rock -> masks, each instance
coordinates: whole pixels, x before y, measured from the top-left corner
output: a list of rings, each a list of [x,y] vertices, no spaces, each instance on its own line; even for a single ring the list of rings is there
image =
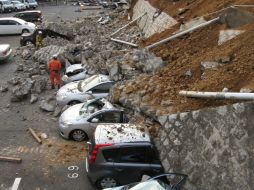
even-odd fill
[[[34,82],[34,84],[31,90],[32,93],[39,94],[45,90],[47,88],[48,78],[43,76],[38,75],[34,75],[33,77],[32,75],[32,79]]]
[[[1,86],[0,87],[0,92],[7,92],[8,90],[8,86],[7,85],[3,85]]]
[[[16,71],[19,72],[24,70],[24,68],[22,64],[19,64],[17,67]]]
[[[40,136],[41,138],[46,139],[48,138],[48,135],[46,133],[42,133]]]
[[[31,104],[35,103],[38,99],[38,95],[36,94],[31,94],[30,102]]]
[[[60,116],[61,112],[61,108],[57,106],[55,109],[53,116],[56,117]]]
[[[22,79],[19,77],[15,77],[11,79],[8,81],[9,84],[16,85],[21,83]]]
[[[219,65],[219,63],[217,62],[212,62],[206,61],[208,62],[201,62],[201,65],[203,69],[214,69],[218,67]]]
[[[225,87],[222,89],[222,92],[229,92],[229,89]]]
[[[185,76],[191,77],[192,76],[192,72],[193,71],[189,70],[187,72],[186,70]]]
[[[254,91],[252,89],[246,88],[241,88],[240,91],[240,93],[253,93]]]
[[[50,59],[51,59],[54,54],[58,54],[60,57],[64,52],[66,47],[64,47],[53,45],[49,45],[51,46],[47,46],[40,49],[34,53],[33,58],[39,62],[42,63],[47,64]]]
[[[219,61],[221,64],[225,64],[230,62],[232,60],[232,56],[225,56],[221,58],[220,57]]]
[[[24,49],[21,55],[23,57],[21,58],[28,59],[30,56],[31,58],[31,51],[30,53],[29,49]]]
[[[219,36],[218,46],[219,45],[221,45],[226,42],[230,40],[243,33],[245,31],[241,30],[221,30]]]
[[[55,106],[48,103],[47,101],[43,100],[40,102],[40,108],[45,111],[50,112],[54,112],[55,108]]]
[[[26,78],[24,82],[22,82],[22,84],[15,86],[12,90],[11,101],[15,102],[16,101],[22,101],[22,99],[23,99],[29,94],[34,83],[35,82],[30,79],[30,78]]]

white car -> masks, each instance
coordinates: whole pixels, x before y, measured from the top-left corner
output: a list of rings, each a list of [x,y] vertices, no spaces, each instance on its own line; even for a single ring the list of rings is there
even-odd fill
[[[21,19],[12,17],[6,17],[4,18],[0,18],[0,34],[18,34],[29,33],[33,33],[33,32],[36,28],[35,24],[28,22],[25,21]]]
[[[13,5],[14,10],[16,11],[25,10],[26,8],[25,4],[24,4],[19,1],[11,1],[11,2]]]
[[[1,44],[0,47],[0,61],[3,61],[9,58],[10,54],[11,56],[12,49],[11,49],[9,44]]]
[[[100,75],[94,75],[84,80],[69,83],[61,87],[58,91],[56,96],[57,104],[60,106],[71,105],[84,102],[85,101],[92,98],[100,98],[105,97],[108,95],[109,91],[113,84],[113,81],[109,80],[109,76],[98,74]]]
[[[9,12],[13,11],[13,6],[10,1],[6,0],[0,0],[0,12]]]
[[[65,75],[62,77],[62,81],[65,83],[67,83],[75,81],[82,80],[88,77],[89,75],[87,74],[87,70],[84,68],[82,64],[73,64],[66,68]]]

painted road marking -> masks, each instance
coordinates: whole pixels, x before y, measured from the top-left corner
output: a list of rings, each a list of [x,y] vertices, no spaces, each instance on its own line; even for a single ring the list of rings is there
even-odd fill
[[[12,187],[11,190],[17,190],[21,180],[21,178],[16,178]]]

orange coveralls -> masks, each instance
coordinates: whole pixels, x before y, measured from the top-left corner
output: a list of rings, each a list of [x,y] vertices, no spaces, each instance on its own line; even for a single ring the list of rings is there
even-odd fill
[[[61,69],[61,65],[60,61],[59,61],[56,59],[51,59],[53,60],[49,61],[48,66],[48,68],[50,76],[51,88],[54,89],[54,83],[55,85],[54,79],[56,79],[58,86],[59,89],[61,86],[61,81],[59,73]]]

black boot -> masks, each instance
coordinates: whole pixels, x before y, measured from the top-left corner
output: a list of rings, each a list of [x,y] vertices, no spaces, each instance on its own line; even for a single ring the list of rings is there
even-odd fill
[[[51,85],[51,89],[55,89],[55,86],[53,85]]]
[[[58,85],[58,89],[62,88],[60,87],[62,86]]]

